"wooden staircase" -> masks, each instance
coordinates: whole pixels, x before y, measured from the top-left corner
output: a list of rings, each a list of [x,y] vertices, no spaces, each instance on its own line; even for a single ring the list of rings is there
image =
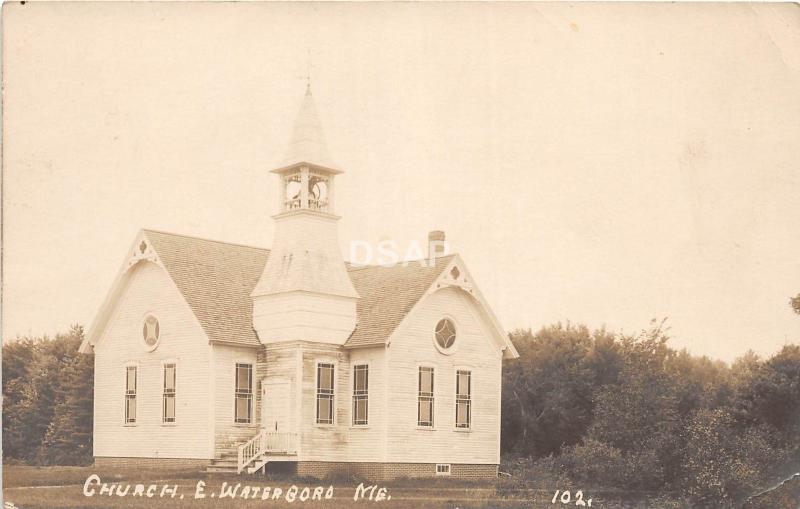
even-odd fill
[[[251,474],[263,469],[269,461],[292,459],[297,455],[298,436],[296,433],[268,432],[261,429],[255,436],[243,444],[223,450],[206,468],[205,472],[209,474],[240,474],[244,472]]]
[[[238,458],[236,450],[224,452],[218,458],[213,459],[209,465],[205,468],[205,473],[212,474],[237,474],[238,466]]]

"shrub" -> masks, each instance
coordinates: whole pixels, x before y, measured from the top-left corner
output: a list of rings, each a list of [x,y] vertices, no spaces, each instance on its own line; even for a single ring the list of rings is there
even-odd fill
[[[751,427],[740,431],[734,428],[732,415],[724,409],[698,411],[686,428],[686,442],[681,483],[683,489],[693,502],[703,507],[732,507],[757,490],[771,475],[774,467],[785,462],[785,453],[771,445],[768,431],[764,428]]]

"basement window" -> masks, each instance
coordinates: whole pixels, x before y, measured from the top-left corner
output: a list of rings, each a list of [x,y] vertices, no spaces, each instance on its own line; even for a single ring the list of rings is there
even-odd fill
[[[451,475],[451,465],[449,464],[437,464],[436,467],[436,475],[448,476]]]

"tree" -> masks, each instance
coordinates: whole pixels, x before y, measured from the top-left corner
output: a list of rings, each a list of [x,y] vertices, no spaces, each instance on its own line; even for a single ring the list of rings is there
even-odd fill
[[[619,482],[641,489],[657,489],[673,478],[680,461],[675,438],[680,425],[680,405],[675,378],[668,368],[676,356],[676,352],[666,346],[668,339],[663,327],[664,323],[653,321],[650,328],[642,331],[637,336],[623,336],[619,342],[619,353],[622,360],[622,368],[615,383],[604,386],[595,393],[593,421],[586,434],[587,439],[610,446],[621,451],[625,468],[618,472]]]
[[[59,378],[58,400],[53,413],[53,417],[46,431],[39,454],[39,459],[41,463],[62,465],[91,462],[92,453],[93,395],[93,356],[79,354],[76,349],[61,359],[62,366]],[[76,338],[83,338],[83,331],[82,328],[71,331]]]
[[[785,446],[795,446],[800,452],[800,388],[800,345],[785,345],[781,351],[755,369],[739,387],[736,408],[744,426],[765,425],[776,430],[777,436]]]
[[[93,388],[93,356],[79,354],[77,350],[83,338],[83,327],[73,326],[67,334],[60,334],[53,338],[24,338],[3,345],[3,440],[4,456],[34,463],[81,464],[91,459]]]
[[[510,335],[520,354],[520,358],[507,364],[504,370],[503,411],[503,449],[539,457],[558,452],[562,446],[578,443],[591,422],[593,406],[592,399],[593,386],[614,378],[615,355],[613,337],[602,330],[591,332],[584,326],[578,326],[557,324],[540,330],[535,335],[529,331],[516,331]]]

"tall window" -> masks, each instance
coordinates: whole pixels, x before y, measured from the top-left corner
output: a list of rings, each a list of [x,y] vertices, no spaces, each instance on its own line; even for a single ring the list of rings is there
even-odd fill
[[[368,424],[368,365],[357,365],[352,369],[354,370],[353,383],[353,425],[364,425]]]
[[[137,374],[137,368],[134,366],[127,366],[126,371],[125,407],[125,423],[136,423],[136,396]]]
[[[174,363],[164,364],[163,385],[163,414],[162,418],[164,423],[174,423],[175,421],[176,384],[176,366]]]
[[[470,428],[471,422],[471,372],[466,370],[458,370],[456,378],[456,417],[455,424],[456,428]]]
[[[253,394],[252,387],[252,364],[236,363],[236,370],[235,405],[235,423],[251,423],[252,419],[252,398]]]
[[[434,368],[430,367],[420,367],[418,381],[418,426],[432,427],[434,424]]]
[[[320,363],[317,368],[316,423],[321,424],[333,424],[334,390],[334,364]]]

